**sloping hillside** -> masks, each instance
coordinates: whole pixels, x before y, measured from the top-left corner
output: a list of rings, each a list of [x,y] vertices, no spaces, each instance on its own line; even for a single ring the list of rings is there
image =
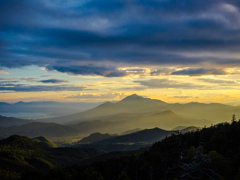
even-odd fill
[[[122,134],[121,132],[121,135],[125,135],[137,132],[142,130],[144,129],[136,128],[134,129],[128,130],[123,132]]]
[[[155,100],[147,98],[144,98],[135,94],[134,94],[130,96],[129,96],[122,100],[116,103],[106,102],[92,109],[79,113],[74,114],[72,115],[55,118],[46,119],[44,120],[49,122],[68,123],[74,124],[91,119],[93,119],[104,116],[108,116],[115,115],[123,113],[132,113],[147,112],[155,110],[157,110],[160,108],[165,110],[167,108],[163,108],[168,104],[164,102],[159,100]]]
[[[151,143],[159,141],[167,136],[172,134],[174,132],[172,131],[167,131],[162,129],[156,128],[152,128],[154,129],[147,129],[143,130],[133,133],[125,135],[115,137],[110,139],[104,140],[98,143],[106,144],[104,143],[110,143],[114,144],[121,143],[141,143],[139,142],[146,143]]]
[[[104,117],[113,117],[115,120],[121,114],[127,114],[125,115],[143,113],[161,112],[169,110],[182,116],[188,117],[192,119],[207,120],[211,121],[213,123],[217,123],[221,122],[230,121],[232,114],[235,114],[240,111],[240,107],[236,107],[222,104],[214,103],[206,104],[193,102],[185,104],[169,104],[165,102],[158,100],[148,98],[144,98],[135,94],[127,97],[120,101],[115,103],[107,102],[100,105],[92,109],[83,112],[57,118],[45,119],[45,121],[52,122],[73,124],[77,124],[84,121],[103,120]]]
[[[98,133],[94,133],[86,137],[79,141],[79,143],[92,143],[108,139],[118,136],[116,134],[112,134],[104,133],[106,134]]]
[[[15,126],[4,128],[1,130],[0,135],[8,136],[16,134],[19,135],[26,136],[32,138],[40,136],[44,136],[48,138],[53,137],[71,136],[80,134],[78,133],[80,132],[72,127],[70,127],[54,123],[47,123],[37,122],[34,122],[26,124],[19,126]]]
[[[15,135],[0,141],[0,179],[14,179],[18,178],[25,172],[31,171],[36,172],[45,172],[53,168],[60,167],[65,167],[81,161],[82,160],[101,154],[101,153],[95,150],[91,149],[86,149],[64,148],[45,148],[36,141],[26,137]],[[31,178],[34,179],[34,177]]]
[[[43,118],[52,117],[62,116],[70,114],[72,114],[80,112],[85,111],[94,107],[95,107],[101,103],[72,103],[68,102],[62,103],[64,102],[43,101],[39,101],[25,102],[21,101],[13,104],[9,104],[4,102],[0,102],[0,115],[1,113],[7,116],[11,116],[20,118],[21,117],[25,117],[28,119],[35,119],[39,118],[39,119]]]
[[[85,122],[81,122],[77,124],[72,125],[72,127],[76,128],[83,133],[87,134],[96,132],[107,133],[121,133],[125,131],[127,129],[133,129],[138,128],[142,129],[158,127],[164,129],[170,130],[175,127],[180,125],[185,126],[200,126],[209,125],[212,123],[211,121],[195,119],[184,116],[179,115],[171,111],[167,110],[168,111],[156,111],[148,113],[120,114],[96,118],[96,120],[94,119]]]
[[[49,140],[45,137],[41,136],[37,137],[32,139],[37,142],[42,146],[46,148],[57,148],[58,146]]]
[[[140,155],[137,155],[112,159],[100,162],[96,162],[90,165],[82,166],[75,166],[70,168],[60,169],[55,172],[51,172],[46,176],[41,177],[55,177],[55,179],[60,178],[63,174],[68,173],[74,178],[78,178],[89,179],[93,178],[92,174],[94,173],[94,178],[110,180],[115,179],[127,179],[150,180],[167,179],[171,180],[176,179],[191,179],[218,180],[223,179],[230,180],[236,180],[240,179],[240,154],[239,150],[240,144],[240,121],[230,123],[224,123],[220,124],[194,132],[190,132],[185,134],[173,135],[166,138],[159,142],[155,143],[151,148]],[[69,173],[69,169],[72,171]]]
[[[125,151],[134,150],[145,147],[149,146],[153,143],[161,140],[167,136],[171,135],[171,134],[175,132],[171,131],[168,131],[157,128],[153,128],[155,129],[147,129],[133,133],[125,135],[114,137],[86,145],[82,144],[77,145],[76,147],[89,147],[98,149],[106,152],[117,151]]]
[[[1,116],[0,114],[0,126],[3,127],[7,127],[21,125],[26,124],[32,122],[34,121],[22,119],[10,117]]]

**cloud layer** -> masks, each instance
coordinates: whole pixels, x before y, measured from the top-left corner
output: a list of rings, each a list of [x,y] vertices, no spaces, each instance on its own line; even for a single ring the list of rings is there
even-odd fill
[[[177,71],[170,73],[173,75],[185,75],[194,76],[209,75],[223,75],[227,74],[224,70],[220,69],[209,69],[199,68],[197,69],[190,68],[186,69]]]
[[[80,91],[85,90],[85,87],[77,86],[49,86],[33,85],[15,84],[0,84],[0,91],[5,92],[5,91],[22,92],[35,92],[52,91]]]
[[[109,77],[120,77],[127,76],[128,72],[118,69],[123,67],[140,66],[156,66],[161,65],[168,66],[172,65],[177,66],[193,67],[193,68],[174,72],[173,75],[192,75],[206,74],[221,75],[225,73],[220,67],[232,67],[240,65],[240,57],[235,55],[240,49],[240,3],[235,0],[198,0],[194,1],[190,0],[168,0],[162,1],[154,0],[116,1],[108,0],[69,1],[25,0],[20,1],[14,0],[1,0],[0,5],[0,66],[9,68],[36,65],[52,70],[71,74],[94,75]],[[227,57],[221,54],[230,54]],[[208,64],[208,69],[203,65]],[[160,73],[156,70],[155,74]]]
[[[63,83],[67,83],[70,81],[59,79],[49,79],[45,80],[42,80],[38,82],[47,83],[51,83],[56,84]]]
[[[83,93],[79,93],[81,94],[77,94],[70,96],[69,96],[65,98],[74,99],[90,99],[97,100],[108,99],[112,100],[116,98],[121,99],[122,99],[127,96],[123,93],[116,93],[100,94],[95,94]]]
[[[207,87],[203,85],[194,84],[192,83],[180,82],[175,80],[163,79],[149,79],[151,80],[143,81],[135,81],[135,83],[138,83],[151,89],[160,89],[164,88],[169,89],[167,88],[186,89],[203,89]]]

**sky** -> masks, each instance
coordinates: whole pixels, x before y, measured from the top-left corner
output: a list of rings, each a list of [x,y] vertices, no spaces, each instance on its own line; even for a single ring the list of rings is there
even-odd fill
[[[91,0],[20,0],[0,0],[0,101],[12,103],[20,101],[48,101],[71,102],[99,102],[112,100],[116,101],[135,93],[142,96],[174,103],[199,102],[209,103],[214,102],[240,105],[240,2],[236,0]]]

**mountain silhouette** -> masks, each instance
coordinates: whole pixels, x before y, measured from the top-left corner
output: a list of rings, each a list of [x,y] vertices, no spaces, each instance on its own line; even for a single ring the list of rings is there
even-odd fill
[[[44,136],[40,136],[32,139],[37,142],[42,146],[46,148],[57,148],[58,146],[45,137]]]
[[[86,137],[79,141],[79,143],[93,143],[95,142],[104,140],[112,138],[117,136],[116,134],[112,134],[104,133],[106,134],[98,133],[94,133]]]
[[[235,107],[227,105],[215,103],[206,104],[193,102],[184,104],[169,104],[160,100],[152,99],[139,96],[137,94],[133,94],[117,102],[106,102],[96,107],[83,112],[55,118],[45,119],[46,122],[54,122],[71,126],[75,129],[79,129],[81,133],[90,135],[89,134],[97,132],[104,133],[121,133],[129,129],[141,128],[141,129],[157,127],[170,130],[178,126],[192,126],[201,127],[227,121],[231,121],[232,114],[235,114],[240,111],[240,107]]]
[[[110,138],[100,141],[94,142],[90,144],[80,144],[75,147],[89,147],[98,149],[106,152],[117,151],[127,151],[139,149],[145,147],[147,147],[153,144],[153,143],[161,140],[167,136],[169,136],[175,132],[173,131],[167,131],[162,129],[156,128],[152,128],[154,129],[145,129],[140,131],[125,135],[118,136]]]

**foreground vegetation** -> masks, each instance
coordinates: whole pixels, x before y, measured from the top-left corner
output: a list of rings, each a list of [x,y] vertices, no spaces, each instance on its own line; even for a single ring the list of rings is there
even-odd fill
[[[69,150],[65,149],[59,154],[56,153],[56,147],[54,151],[54,156],[45,148],[40,148],[37,144],[32,144],[27,143],[19,149],[16,143],[3,146],[2,140],[0,143],[1,171],[0,169],[1,178],[10,179],[39,179],[73,180],[77,179],[92,180],[133,180],[182,179],[240,179],[240,121],[235,121],[234,117],[232,123],[224,123],[209,127],[195,132],[191,132],[184,134],[175,134],[168,137],[159,142],[155,143],[149,150],[139,155],[134,155],[106,160],[87,163],[88,161],[83,162],[75,161],[76,165],[64,168],[63,165],[70,165],[67,163],[64,164],[63,155],[67,159],[73,155]],[[29,148],[29,146],[34,147],[38,147],[36,152],[34,148]],[[55,164],[62,162],[60,167]],[[35,158],[33,161],[30,157]],[[83,159],[86,158],[86,154]]]
[[[52,148],[56,146],[56,145],[46,141],[46,138],[41,137],[33,139],[28,138],[22,136],[14,135],[6,139],[0,141],[0,179],[18,179],[22,177],[25,173],[29,174],[29,172],[40,173],[47,173],[50,169],[63,167],[70,166],[82,160],[101,154],[101,153],[93,149],[87,149],[65,148]]]

